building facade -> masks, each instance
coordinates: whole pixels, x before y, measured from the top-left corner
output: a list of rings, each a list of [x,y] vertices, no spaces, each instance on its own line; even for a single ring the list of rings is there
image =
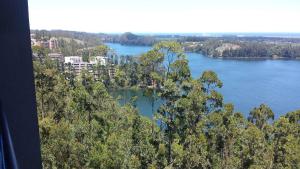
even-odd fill
[[[58,47],[58,42],[57,38],[53,37],[51,39],[50,37],[49,44],[49,48],[50,50],[57,49],[58,49],[59,45]]]
[[[101,73],[102,74],[104,72],[103,68],[99,68],[102,66],[107,67],[106,69],[110,78],[114,77],[115,75],[115,66],[113,65],[108,65],[108,58],[103,56],[101,56],[91,57],[90,61],[88,62],[83,61],[82,57],[80,56],[68,56],[64,57],[64,65],[65,71],[70,71],[74,72],[76,76],[80,75],[80,73],[84,70],[86,70],[90,73],[94,75],[95,79],[98,79]]]

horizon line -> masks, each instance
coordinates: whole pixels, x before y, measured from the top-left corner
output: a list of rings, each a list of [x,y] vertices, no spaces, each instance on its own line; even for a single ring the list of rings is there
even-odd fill
[[[121,34],[125,33],[142,34],[210,34],[208,33],[215,34],[240,34],[238,33],[251,34],[255,33],[260,34],[300,34],[300,30],[299,32],[287,31],[272,31],[268,32],[262,31],[252,31],[254,32],[248,31],[224,31],[226,32],[219,31],[205,32],[207,31],[199,32],[146,32],[140,31],[142,32],[132,31],[127,31],[109,32],[105,31],[101,32],[102,31],[97,32],[87,31],[78,30],[64,29],[38,29],[30,28],[31,31],[36,30],[43,31],[41,30],[50,31],[63,31],[78,32],[91,33],[98,34],[102,33],[107,34]]]

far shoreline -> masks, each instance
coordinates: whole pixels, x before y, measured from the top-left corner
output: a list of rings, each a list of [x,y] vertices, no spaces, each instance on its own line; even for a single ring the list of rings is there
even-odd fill
[[[191,53],[203,55],[205,57],[211,58],[214,59],[231,60],[249,61],[256,61],[273,60],[284,60],[288,61],[291,60],[296,61],[300,61],[300,57],[293,58],[277,57],[219,57],[206,55],[202,53],[198,52],[190,51],[186,50],[183,52],[187,53]],[[139,45],[127,44],[123,44],[115,42],[102,42],[105,44],[118,44],[122,46],[126,46],[135,47],[133,46],[140,47],[151,47],[154,45]]]

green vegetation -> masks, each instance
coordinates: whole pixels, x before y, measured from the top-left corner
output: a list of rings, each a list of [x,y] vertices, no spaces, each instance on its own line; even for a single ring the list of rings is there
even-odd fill
[[[299,39],[279,38],[269,38],[257,37],[241,38],[233,37],[211,38],[206,38],[188,37],[180,40],[184,45],[186,50],[194,52],[201,53],[207,56],[227,58],[261,58],[265,59],[272,58],[276,58],[274,59],[280,58],[291,59],[300,58],[300,43]]]
[[[59,39],[58,40],[58,52],[60,52],[65,56],[71,56],[76,55],[80,52],[78,50],[83,48],[85,47],[83,43],[78,43],[76,40],[72,39],[68,40],[61,38]]]
[[[84,71],[79,78],[72,77],[72,72],[60,72],[54,63],[48,59],[34,62],[35,79],[41,141],[43,165],[44,169],[61,168],[80,168],[84,169],[97,168],[186,168],[190,169],[203,168],[270,168],[274,169],[289,168],[300,169],[300,111],[290,112],[274,121],[274,114],[270,108],[263,104],[251,111],[247,120],[240,112],[235,112],[233,104],[225,104],[222,96],[217,90],[223,86],[216,73],[210,71],[206,71],[196,79],[192,78],[185,55],[180,43],[168,41],[156,44],[153,49],[138,58],[125,58],[118,67],[114,79],[109,79],[105,76],[95,77]],[[163,103],[155,114],[153,120],[141,116],[135,107],[135,98],[122,107],[109,93],[108,89],[113,87],[118,88],[136,87],[143,90],[155,101],[158,97],[162,99]]]
[[[54,30],[50,31],[44,30],[32,30],[31,33],[35,34],[34,38],[38,41],[47,41],[51,39],[49,38],[55,37],[57,40],[57,48],[55,49],[51,49],[51,53],[52,52],[57,52],[61,53],[65,56],[70,56],[81,55],[86,58],[88,57],[86,56],[94,56],[100,52],[95,52],[94,48],[103,46],[103,44],[101,40],[102,34],[96,34],[81,32],[70,31]],[[36,48],[39,46],[34,46],[32,47]],[[50,50],[50,49],[47,49],[49,54]],[[34,54],[37,50],[33,50]]]
[[[36,35],[37,40],[48,40],[52,37],[57,37],[59,40],[59,44],[60,52],[66,56],[69,55],[78,55],[78,50],[89,47],[94,47],[103,44],[103,42],[118,43],[125,45],[131,45],[152,46],[156,43],[164,41],[176,41],[183,45],[186,52],[194,52],[204,54],[204,55],[214,57],[246,59],[252,58],[257,59],[261,58],[264,59],[300,59],[300,38],[287,38],[265,37],[239,37],[235,36],[213,37],[184,36],[178,35],[155,35],[151,36],[147,35],[138,35],[128,32],[121,34],[88,33],[71,31],[55,30],[48,31],[44,30],[32,30],[31,32]]]
[[[133,34],[129,32],[123,34],[122,35],[113,37],[112,42],[116,42],[125,45],[137,45],[146,46],[153,45],[155,42],[156,41],[154,37],[148,36],[141,36]]]
[[[85,46],[96,46],[102,44],[102,40],[100,39],[105,35],[103,34],[90,33],[82,32],[71,31],[59,30],[50,30],[52,31],[44,30],[31,30],[31,34],[32,33],[36,35],[36,39],[40,40],[41,39],[45,39],[43,38],[49,39],[52,37],[61,37],[69,39],[75,39],[77,40],[85,43]]]
[[[38,58],[40,58],[48,55],[49,53],[49,49],[43,47],[37,46],[32,46],[32,52],[37,55]]]

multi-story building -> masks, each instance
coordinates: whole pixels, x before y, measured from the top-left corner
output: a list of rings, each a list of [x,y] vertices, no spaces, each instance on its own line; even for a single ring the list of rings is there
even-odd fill
[[[111,79],[115,77],[115,71],[116,73],[115,65],[113,64],[111,65],[110,65],[108,70],[109,76]]]
[[[93,61],[87,62],[85,62],[83,61],[81,56],[68,56],[66,57],[64,62],[65,66],[72,66],[72,68],[77,76],[78,75],[79,75],[82,70],[87,70],[91,73],[93,73],[93,68],[98,64],[104,64],[105,66],[106,62],[102,60],[104,59],[96,56]]]
[[[66,70],[73,71],[77,76],[80,75],[81,71],[83,70],[87,70],[87,71],[95,76],[95,78],[98,78],[101,73],[103,73],[103,71],[97,70],[96,66],[98,65],[103,66],[107,66],[108,58],[103,56],[100,56],[92,57],[90,61],[88,62],[83,61],[81,56],[68,56],[64,58],[65,71]],[[115,75],[115,69],[114,65],[109,65],[107,69],[109,75],[112,79]]]
[[[49,53],[48,56],[51,60],[55,61],[59,70],[63,71],[64,67],[64,56],[60,53]]]
[[[78,56],[68,56],[63,59],[65,59],[64,63],[66,68],[68,69],[72,69],[76,75],[79,75],[83,69],[87,69],[87,64],[88,64],[87,62],[83,62],[82,57]]]
[[[100,56],[94,56],[96,57],[92,57],[91,56],[90,61],[89,63],[94,64],[99,64],[103,66],[106,66],[108,61],[108,57]]]
[[[31,34],[31,45],[34,46],[38,46],[46,48],[49,48],[51,50],[60,48],[59,47],[59,43],[57,38],[53,37],[48,40],[46,39],[42,39],[38,40],[35,38],[35,34]]]
[[[36,53],[32,53],[32,59],[36,61],[44,62],[46,58],[48,58],[55,62],[59,70],[63,71],[64,65],[64,56],[60,53],[49,53],[46,57],[44,56],[38,56],[38,54]]]
[[[49,44],[49,49],[54,50],[52,49],[57,49],[58,47],[58,42],[57,38],[53,37],[51,39],[50,37]]]
[[[71,63],[72,64],[83,62],[82,57],[78,56],[66,56],[64,59],[65,64]]]
[[[60,63],[64,63],[64,56],[60,53],[49,53],[48,56],[51,60],[56,61],[58,61]]]

